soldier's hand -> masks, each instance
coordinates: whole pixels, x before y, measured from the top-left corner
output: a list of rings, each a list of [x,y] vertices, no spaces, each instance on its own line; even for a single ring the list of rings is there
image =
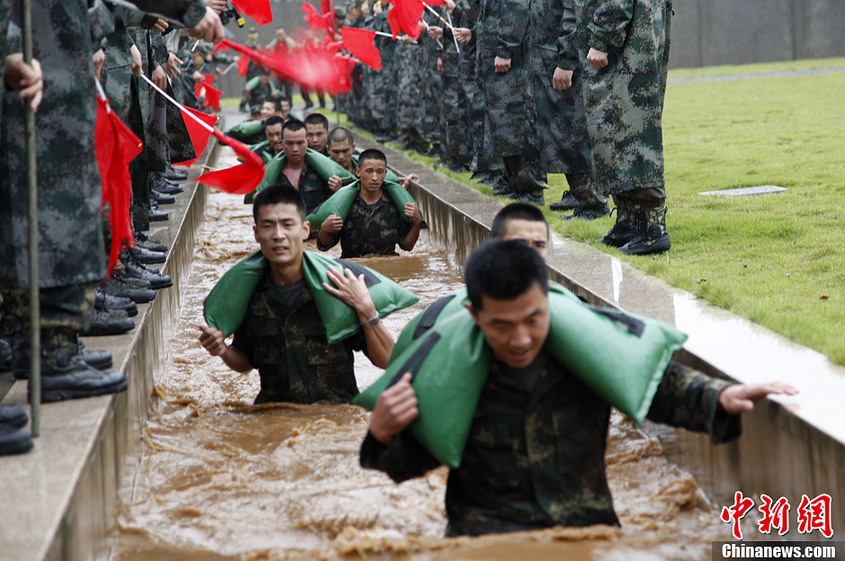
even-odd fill
[[[205,0],[205,4],[212,9],[218,14],[225,10],[227,4],[227,0]]]
[[[401,179],[401,186],[406,190],[408,190],[412,182],[421,180],[417,174],[413,174],[413,173],[406,176]]]
[[[437,61],[436,67],[438,72],[442,72],[443,63],[442,58],[438,58]]]
[[[167,64],[167,74],[170,78],[174,80],[181,75],[181,69],[178,67],[183,64],[183,61],[174,54],[170,52]]]
[[[192,75],[192,80],[196,83],[204,82],[205,78],[201,72],[195,71]]]
[[[321,226],[321,231],[327,234],[331,234],[340,231],[343,227],[343,220],[340,216],[332,214],[325,220]]]
[[[157,31],[164,33],[169,27],[169,23],[165,19],[159,18],[155,23],[152,28],[152,30]]]
[[[357,278],[350,269],[344,269],[342,274],[332,267],[327,269],[327,275],[332,284],[323,283],[324,289],[354,309],[362,321],[372,318],[377,313],[362,273]]]
[[[167,85],[167,76],[165,71],[163,67],[160,65],[153,70],[151,77],[152,82],[160,88],[165,89]]]
[[[197,25],[188,29],[190,36],[196,39],[202,39],[216,43],[219,43],[224,37],[224,30],[223,25],[217,13],[212,9],[207,6],[205,15]]]
[[[373,437],[384,444],[388,444],[394,435],[405,429],[419,414],[417,398],[411,383],[412,375],[406,372],[398,382],[384,391],[379,398],[374,409],[370,419],[370,431]]]
[[[133,44],[130,49],[131,54],[133,59],[132,68],[133,75],[136,77],[140,77],[143,73],[143,63],[141,55],[136,45]]]
[[[343,185],[342,180],[339,176],[333,174],[327,181],[328,187],[333,193],[338,191]]]
[[[418,208],[415,203],[407,202],[404,206],[404,214],[411,220],[414,225],[417,225],[421,223],[421,216]]]
[[[97,80],[100,80],[103,67],[106,59],[106,54],[102,48],[96,51],[92,56],[92,61],[95,74]]]
[[[460,44],[467,44],[471,41],[472,33],[470,29],[466,28],[454,28],[453,32],[456,39]]]
[[[494,65],[495,73],[505,73],[509,71],[511,67],[511,59],[506,59],[496,56],[494,60]]]
[[[211,356],[220,356],[224,354],[228,348],[221,331],[216,328],[204,326],[199,326],[200,333],[199,340],[202,346],[208,351]]]
[[[763,384],[737,384],[731,385],[722,390],[718,397],[718,403],[728,414],[737,414],[752,411],[755,403],[771,394],[796,395],[800,390],[781,382]]]
[[[568,89],[572,84],[573,71],[565,70],[559,67],[556,67],[553,74],[553,89],[560,91]]]
[[[445,4],[448,12],[450,13],[455,9],[456,5],[454,1],[452,0],[445,0]]]
[[[31,98],[30,107],[34,113],[36,112],[42,100],[43,92],[43,76],[40,63],[36,58],[31,60],[32,65],[27,65],[24,61],[23,53],[13,53],[5,57],[6,70],[4,80],[11,90],[19,90],[19,95],[20,99]]]
[[[433,39],[438,40],[442,39],[443,35],[443,28],[436,26],[430,26],[428,29],[428,33],[429,37]]]
[[[594,68],[601,69],[607,66],[609,62],[608,53],[600,51],[591,47],[587,56],[588,61]]]

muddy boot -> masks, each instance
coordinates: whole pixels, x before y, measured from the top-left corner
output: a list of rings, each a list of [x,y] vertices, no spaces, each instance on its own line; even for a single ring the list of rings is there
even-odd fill
[[[633,239],[619,249],[623,253],[631,255],[645,255],[662,253],[671,249],[671,243],[665,223],[666,208],[664,204],[654,208],[641,208],[640,233]]]
[[[614,247],[622,247],[636,237],[639,233],[639,218],[638,207],[625,201],[618,197],[614,197],[616,204],[616,209],[617,215],[616,222],[611,230],[605,235],[601,241],[605,244]]]
[[[592,220],[609,215],[611,211],[606,198],[595,191],[593,185],[588,176],[582,175],[576,176],[567,176],[573,196],[579,202],[572,214],[561,216],[565,220],[570,220],[574,218],[584,220]]]

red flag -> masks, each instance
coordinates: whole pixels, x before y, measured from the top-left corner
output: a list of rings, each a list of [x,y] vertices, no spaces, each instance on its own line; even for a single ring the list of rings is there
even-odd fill
[[[242,55],[238,60],[238,73],[240,76],[244,76],[247,74],[249,66],[249,56]]]
[[[269,0],[233,0],[234,7],[241,13],[250,16],[259,25],[263,25],[273,21],[272,9]]]
[[[211,86],[211,84],[206,82],[203,82],[195,84],[195,94],[197,98],[202,97],[203,90],[205,90],[205,99],[203,107],[211,107],[212,109],[219,110],[220,108],[219,104],[222,92]]]
[[[403,31],[409,36],[419,38],[421,31],[420,21],[424,10],[423,4],[418,0],[396,0],[387,17],[394,39]]]
[[[341,35],[345,48],[353,55],[369,66],[376,70],[382,70],[382,61],[380,52],[374,45],[375,31],[346,27],[341,27]]]
[[[129,164],[143,149],[143,143],[117,116],[109,107],[107,100],[99,97],[95,132],[96,154],[102,185],[102,205],[108,204],[110,211],[109,218],[112,236],[108,267],[109,274],[117,262],[120,251],[135,244],[131,226],[130,210],[131,200],[131,180],[129,172]]]
[[[310,4],[306,1],[303,1],[302,5],[302,9],[305,15],[303,19],[308,23],[308,27],[312,29],[322,29],[331,35],[333,28],[333,19],[329,21],[328,17],[334,18],[333,13],[329,13],[322,15],[317,11],[315,7]]]
[[[216,74],[201,73],[204,78],[204,82],[210,85],[213,85],[216,78]]]
[[[213,134],[222,142],[232,148],[239,157],[246,160],[241,164],[224,169],[207,173],[200,176],[197,180],[206,185],[217,187],[232,194],[246,194],[252,192],[263,180],[265,169],[263,161],[259,156],[250,150],[248,146],[215,130]]]
[[[180,106],[180,110],[183,114],[183,118],[196,154],[197,158],[180,162],[172,162],[177,165],[191,166],[205,149],[212,133],[185,113],[188,111],[200,119],[211,127],[213,127],[218,118],[198,110],[182,106]]]

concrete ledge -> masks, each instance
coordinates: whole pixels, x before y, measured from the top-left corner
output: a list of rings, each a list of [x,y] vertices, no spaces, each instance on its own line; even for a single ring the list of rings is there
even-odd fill
[[[796,507],[803,493],[812,498],[822,493],[845,498],[845,410],[839,402],[845,391],[845,370],[819,353],[802,346],[745,319],[708,304],[634,268],[613,255],[553,234],[549,263],[553,278],[594,304],[617,308],[658,319],[674,325],[689,335],[689,340],[675,358],[714,376],[750,383],[780,380],[801,389],[801,395],[759,403],[752,414],[743,416],[744,435],[737,443],[714,447],[705,436],[646,422],[646,431],[660,436],[669,459],[693,473],[713,501],[723,505],[732,504],[734,491],[741,490],[747,495],[766,493],[774,498],[785,497]],[[460,266],[469,252],[489,237],[491,221],[503,204],[408,158],[403,153],[362,138],[358,145],[377,146],[385,152],[392,167],[404,174],[416,173],[422,180],[412,190],[431,229],[432,237],[444,245]],[[845,502],[833,500],[833,519],[845,520]]]
[[[183,285],[190,271],[195,238],[201,226],[206,204],[206,189],[196,184],[194,171],[190,180],[183,183],[184,193],[177,196],[176,204],[163,207],[171,216],[167,222],[153,223],[150,234],[169,246],[169,254],[161,270],[173,279],[174,287],[158,291],[155,301],[139,307],[135,330],[121,336],[85,338],[86,347],[93,349],[106,349],[112,352],[116,369],[124,372],[130,388],[120,394],[42,405],[41,435],[30,453],[0,458],[0,558],[19,561],[110,559],[111,555],[109,536],[114,535],[118,492],[122,478],[139,448],[142,427],[147,418],[149,398],[166,356],[171,329],[179,312]],[[16,382],[3,399],[4,403],[27,403],[27,382]],[[201,162],[210,161],[216,144],[210,144]]]

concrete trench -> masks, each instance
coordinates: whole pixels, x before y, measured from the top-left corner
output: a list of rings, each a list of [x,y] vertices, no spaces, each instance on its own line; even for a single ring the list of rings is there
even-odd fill
[[[730,505],[734,491],[740,490],[747,496],[765,493],[776,499],[784,495],[796,508],[801,496],[831,495],[834,526],[845,517],[845,414],[835,398],[845,394],[845,370],[817,353],[736,316],[709,305],[627,265],[611,254],[554,235],[549,262],[553,278],[594,303],[666,320],[691,336],[686,346],[676,358],[712,374],[746,382],[781,380],[799,388],[803,393],[795,398],[763,402],[743,420],[744,436],[735,444],[715,447],[703,436],[646,423],[646,432],[659,435],[669,460],[692,472],[715,505]],[[141,307],[133,333],[87,341],[89,348],[108,348],[129,381],[129,391],[116,395],[44,405],[41,435],[31,453],[0,459],[0,561],[86,561],[112,558],[118,500],[117,493],[126,477],[131,479],[154,384],[167,358],[169,335],[180,308],[180,298],[205,208],[205,190],[192,180],[171,211],[171,222],[151,233],[172,247],[163,271],[173,277],[174,287],[159,292],[155,301]],[[490,224],[501,203],[404,156],[401,152],[379,145],[386,153],[391,166],[403,174],[416,173],[422,178],[412,189],[435,238],[459,266],[472,249],[488,238]],[[4,403],[25,403],[27,384],[17,382],[3,399]],[[204,157],[207,162],[214,162],[213,144]],[[377,146],[374,142],[361,139],[358,146]],[[791,531],[789,539],[802,538]]]

